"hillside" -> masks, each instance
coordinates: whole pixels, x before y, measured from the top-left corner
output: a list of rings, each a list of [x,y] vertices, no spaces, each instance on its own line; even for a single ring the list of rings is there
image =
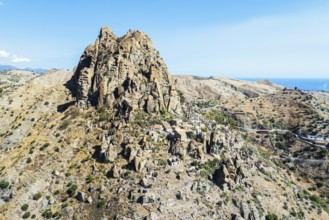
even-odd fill
[[[272,93],[279,90],[283,88],[282,86],[276,85],[269,83],[269,84],[264,81],[262,82],[250,82],[239,80],[220,77],[211,77],[205,78],[193,76],[177,76],[179,75],[173,77],[177,80],[177,88],[184,93],[187,100],[190,100],[194,98],[202,98],[212,100],[243,100],[247,98],[251,98],[260,96],[260,95]]]
[[[67,71],[52,71],[42,75],[34,76],[17,85],[8,79],[8,92],[0,96],[0,219],[172,219],[245,219],[249,220],[268,219],[329,219],[329,208],[325,197],[326,183],[315,187],[314,176],[302,176],[308,169],[305,164],[298,165],[298,157],[308,156],[296,150],[310,146],[291,135],[283,136],[287,143],[287,149],[278,149],[267,137],[243,131],[240,126],[243,121],[234,112],[248,112],[250,124],[262,125],[262,121],[253,115],[257,112],[265,117],[281,117],[284,113],[283,121],[293,120],[292,129],[303,122],[291,117],[284,112],[290,105],[280,107],[279,102],[288,102],[281,97],[298,97],[290,110],[295,111],[300,101],[306,99],[307,107],[323,118],[328,117],[321,108],[327,107],[324,94],[300,94],[296,91],[286,94],[277,86],[222,78],[198,79],[191,77],[172,77],[159,53],[153,46],[150,38],[142,31],[129,31],[124,37],[116,37],[108,27],[103,27],[94,44],[89,45],[83,53],[77,66],[72,73]],[[295,164],[286,160],[289,153],[294,153]],[[280,108],[270,111],[271,104]],[[308,102],[307,96],[315,97],[313,101]],[[327,159],[322,157],[323,168]],[[313,155],[321,154],[315,149]],[[264,103],[263,108],[258,107],[260,103]],[[274,99],[279,94],[281,99]]]

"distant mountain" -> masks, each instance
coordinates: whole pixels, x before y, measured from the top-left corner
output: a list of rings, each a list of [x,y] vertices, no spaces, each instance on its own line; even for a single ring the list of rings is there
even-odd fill
[[[0,71],[4,71],[19,70],[31,71],[32,72],[41,74],[46,72],[48,71],[47,69],[37,68],[28,68],[30,67],[24,68],[22,69],[14,66],[8,65],[0,65]]]
[[[48,72],[46,71],[50,71],[48,69],[36,68],[27,68],[29,67],[22,69],[21,70],[29,71],[42,74],[43,73]]]
[[[17,70],[18,68],[13,66],[7,65],[0,65],[0,71],[4,71]]]

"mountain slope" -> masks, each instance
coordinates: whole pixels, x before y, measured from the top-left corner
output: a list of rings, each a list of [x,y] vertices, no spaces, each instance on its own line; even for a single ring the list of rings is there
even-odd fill
[[[205,78],[192,76],[174,76],[175,80],[177,80],[177,88],[184,93],[184,95],[188,101],[195,98],[203,98],[211,100],[228,100],[230,99],[243,100],[247,98],[257,97],[261,95],[266,94],[272,93],[284,87],[272,84],[265,84],[261,82],[250,82],[232,79],[216,77]]]
[[[234,126],[237,122],[230,114],[222,112],[222,106],[216,103],[212,105],[200,103],[194,105],[183,101],[184,93],[176,94],[175,85],[166,67],[145,34],[139,31],[129,32],[121,38],[115,38],[108,28],[102,28],[96,44],[88,47],[82,56],[74,74],[64,71],[51,72],[33,79],[22,85],[12,87],[11,91],[0,98],[1,127],[0,152],[0,219],[18,219],[23,217],[41,219],[243,219],[274,219],[278,217],[285,219],[328,219],[328,207],[318,195],[317,191],[306,190],[311,184],[286,168],[271,151],[256,143]],[[231,86],[223,82],[223,87],[232,90]]]

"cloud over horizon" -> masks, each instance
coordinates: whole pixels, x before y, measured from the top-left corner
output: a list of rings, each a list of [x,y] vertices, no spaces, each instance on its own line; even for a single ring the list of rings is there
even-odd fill
[[[30,62],[31,60],[29,58],[19,57],[17,55],[13,55],[11,61],[11,62],[16,63],[26,62]]]
[[[10,61],[9,60],[9,58],[11,62],[14,63],[31,62],[31,59],[25,57],[21,57],[16,55],[12,55],[8,52],[5,50],[0,50],[0,58],[4,58],[2,59]]]
[[[10,56],[10,52],[9,54],[8,52],[4,50],[0,50],[0,57],[6,58]]]

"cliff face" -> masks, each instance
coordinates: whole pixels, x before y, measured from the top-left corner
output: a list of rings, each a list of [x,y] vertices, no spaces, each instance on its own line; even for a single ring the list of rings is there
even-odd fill
[[[140,31],[130,31],[124,36],[120,38],[116,37],[109,27],[103,27],[95,43],[88,46],[85,50],[75,71],[74,78],[76,85],[76,95],[77,107],[86,108],[91,105],[98,106],[104,106],[122,111],[124,109],[124,114],[129,114],[131,111],[141,109],[150,113],[166,111],[179,114],[181,110],[179,99],[168,70],[158,51],[153,46],[149,37],[144,33]]]

